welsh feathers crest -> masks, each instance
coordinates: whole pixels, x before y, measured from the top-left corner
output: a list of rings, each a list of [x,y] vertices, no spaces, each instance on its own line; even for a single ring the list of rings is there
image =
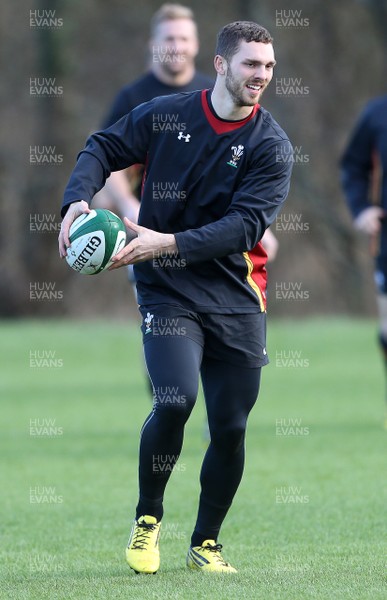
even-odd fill
[[[238,164],[238,162],[242,156],[244,151],[244,147],[243,145],[240,145],[236,146],[231,146],[232,156],[231,160],[227,162],[227,164],[235,168],[237,168]]]

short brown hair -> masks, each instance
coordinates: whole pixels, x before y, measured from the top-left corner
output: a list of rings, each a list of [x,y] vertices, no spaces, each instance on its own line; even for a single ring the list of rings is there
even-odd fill
[[[263,27],[255,22],[247,21],[236,21],[224,26],[217,35],[216,55],[221,55],[228,63],[238,50],[242,40],[248,42],[261,42],[267,44],[272,43],[273,39],[270,33]]]
[[[196,25],[193,11],[188,7],[175,3],[165,3],[155,12],[151,20],[151,34],[154,35],[156,29],[159,24],[165,21],[169,20],[184,19],[188,19],[193,21]]]

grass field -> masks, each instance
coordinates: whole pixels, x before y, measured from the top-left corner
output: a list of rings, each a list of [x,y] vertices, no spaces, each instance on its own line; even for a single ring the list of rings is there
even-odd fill
[[[385,443],[382,369],[375,341],[375,323],[369,321],[315,320],[269,322],[269,353],[272,363],[265,368],[260,398],[250,417],[248,432],[245,476],[221,533],[225,558],[239,570],[235,576],[210,576],[187,571],[184,561],[197,508],[198,475],[205,446],[203,440],[203,402],[200,397],[187,427],[183,455],[167,489],[161,546],[162,567],[156,576],[136,576],[124,562],[124,549],[130,530],[137,493],[137,452],[139,427],[151,407],[144,382],[139,333],[135,324],[58,321],[1,323],[1,474],[1,599],[166,599],[359,600],[387,598],[383,580],[385,547]]]

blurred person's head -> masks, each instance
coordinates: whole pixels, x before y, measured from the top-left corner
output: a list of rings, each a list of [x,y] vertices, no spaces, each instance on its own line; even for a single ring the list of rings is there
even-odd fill
[[[199,47],[197,27],[194,19],[194,15],[191,9],[180,4],[168,3],[162,5],[158,11],[153,15],[151,22],[151,30],[150,49],[152,65],[152,71],[163,81],[170,84],[183,85],[192,79],[195,71],[194,63]]]
[[[236,21],[223,27],[218,34],[214,63],[217,74],[218,89],[226,89],[235,106],[239,107],[246,106],[253,106],[257,104],[263,92],[272,79],[275,62],[273,44],[273,39],[268,31],[259,24],[248,21]]]

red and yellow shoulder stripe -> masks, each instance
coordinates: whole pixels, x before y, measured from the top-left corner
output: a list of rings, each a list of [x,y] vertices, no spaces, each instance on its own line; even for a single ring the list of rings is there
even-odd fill
[[[251,251],[247,251],[242,254],[246,262],[247,268],[247,276],[246,278],[248,283],[257,295],[262,313],[266,311],[266,286],[267,276],[265,266],[267,259],[267,254],[261,243],[258,243]]]

